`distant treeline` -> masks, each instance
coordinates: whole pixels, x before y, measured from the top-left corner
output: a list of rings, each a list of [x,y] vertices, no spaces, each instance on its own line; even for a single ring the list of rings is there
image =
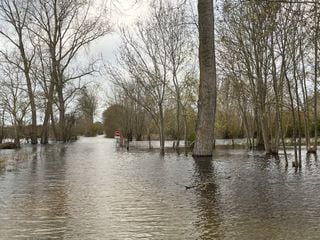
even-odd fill
[[[320,18],[319,3],[310,1],[251,1],[227,0],[217,2],[215,12],[215,45],[216,63],[212,68],[217,68],[217,88],[215,93],[208,84],[208,89],[200,88],[203,94],[212,94],[216,97],[211,109],[215,112],[215,137],[222,138],[247,137],[250,149],[256,144],[268,154],[277,155],[281,146],[284,150],[286,161],[288,163],[284,139],[291,136],[294,147],[294,166],[301,166],[301,152],[302,138],[304,138],[309,153],[314,153],[317,149],[319,126],[319,53],[319,30]],[[208,105],[207,99],[198,100],[199,73],[203,77],[197,63],[199,46],[198,21],[194,14],[192,5],[185,2],[173,3],[169,1],[158,1],[150,7],[150,15],[148,19],[140,20],[133,27],[121,29],[120,34],[122,41],[117,63],[106,67],[108,78],[114,87],[114,99],[106,114],[115,111],[122,117],[116,123],[125,133],[145,136],[151,131],[156,131],[162,144],[167,137],[174,137],[178,143],[180,138],[190,138],[195,135],[196,109],[204,104]],[[122,112],[129,113],[135,120],[124,118]],[[205,132],[210,126],[202,126],[198,132]],[[206,35],[202,31],[200,39]],[[197,118],[198,123],[204,119]],[[208,1],[200,1],[205,3],[209,6]],[[207,70],[208,66],[202,66]]]
[[[15,141],[18,145],[21,137],[29,137],[32,144],[37,144],[39,136],[42,144],[48,143],[49,137],[64,142],[74,138],[73,129],[78,120],[82,119],[83,126],[87,135],[93,135],[93,119],[97,106],[97,87],[87,83],[86,77],[99,73],[101,62],[98,58],[87,53],[86,47],[93,42],[109,33],[111,28],[105,12],[105,8],[97,1],[91,1],[61,0],[57,1],[27,0],[0,0],[0,39],[1,43],[0,50],[0,122],[2,126],[12,126],[15,130],[9,134],[14,136]],[[28,132],[25,131],[27,125]]]

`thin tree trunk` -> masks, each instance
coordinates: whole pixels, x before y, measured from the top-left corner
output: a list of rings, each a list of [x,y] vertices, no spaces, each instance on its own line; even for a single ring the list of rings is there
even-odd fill
[[[52,110],[53,98],[54,88],[54,84],[55,83],[51,82],[49,88],[49,90],[47,102],[45,111],[45,115],[42,128],[41,137],[41,144],[46,144],[48,143],[49,127],[49,122]]]
[[[50,113],[51,117],[51,125],[53,133],[55,140],[58,140],[59,137],[57,132],[56,125],[54,117],[53,109],[51,109],[51,115]]]
[[[272,50],[271,48],[272,65],[273,87],[275,95],[276,103],[276,126],[277,124],[276,133],[277,138],[275,141],[274,148],[276,148],[277,154],[278,152],[279,134],[281,135],[282,141],[283,143],[283,134],[281,124],[282,124],[282,120],[280,115],[280,111],[279,92],[279,87],[276,69],[276,62],[274,54],[274,43],[273,34],[272,34],[271,38]],[[285,155],[286,161],[286,166],[287,164],[287,158]],[[275,149],[273,149],[274,150],[275,152]]]
[[[294,167],[298,167],[297,153],[296,138],[296,128],[297,128],[295,112],[294,107],[294,102],[291,90],[290,82],[286,73],[285,72],[285,76],[287,83],[289,95],[291,108],[291,111],[293,123],[293,129],[292,136],[294,147],[294,163]]]
[[[150,130],[148,130],[148,143],[149,149],[152,149],[151,141]]]
[[[63,95],[62,89],[63,89],[60,83],[57,84],[57,88],[59,107],[59,141],[67,142],[65,141],[67,141],[66,123],[65,118],[65,109]]]
[[[188,154],[188,148],[187,133],[187,117],[186,113],[183,114],[184,118],[184,150],[186,157]]]
[[[2,143],[4,138],[4,119],[5,121],[4,116],[5,112],[6,111],[2,110],[2,114],[1,125],[1,130],[0,143]]]
[[[256,133],[254,137],[256,137],[256,142],[255,147],[256,145],[256,150],[265,150],[263,139],[263,137],[261,137],[262,133],[261,127],[259,123],[258,116],[258,112],[257,107],[255,107],[254,112],[255,131]]]
[[[37,144],[38,140],[37,139],[37,117],[36,106],[33,92],[32,83],[30,76],[30,64],[25,53],[24,45],[22,41],[22,37],[20,32],[19,36],[19,40],[20,44],[19,43],[20,49],[20,53],[23,61],[24,69],[24,74],[26,79],[27,87],[27,91],[30,103],[31,111],[32,130],[31,137],[31,143],[33,144]]]
[[[302,39],[300,39],[299,42],[299,49],[301,58],[302,70],[302,78],[300,81],[301,88],[302,92],[303,100],[303,105],[304,127],[306,143],[306,148],[308,152],[310,149],[310,143],[309,124],[309,115],[308,117],[309,111],[309,106],[307,93],[306,74],[304,58],[304,54],[302,48]]]
[[[301,134],[301,124],[300,107],[299,95],[298,84],[297,75],[297,71],[296,66],[297,68],[296,57],[296,52],[294,49],[293,55],[294,53],[293,60],[293,74],[295,86],[296,102],[297,106],[298,122],[298,139],[299,137],[298,144],[299,142],[298,149],[298,165],[301,169],[301,147],[302,143]]]
[[[282,113],[282,108],[279,104],[283,101],[279,97],[283,95],[283,76],[284,66],[283,64],[281,68],[280,85],[278,82],[276,72],[276,60],[274,54],[274,47],[272,50],[272,55],[273,81],[273,86],[275,94],[276,102],[276,118],[279,129],[279,133],[281,137],[281,140],[284,153],[285,161],[285,166],[288,167],[288,159],[285,142],[285,134],[283,130]],[[273,34],[272,37],[272,44],[274,43],[273,40]]]
[[[283,122],[283,117],[282,119],[283,113],[283,108],[282,106],[278,106],[280,112],[279,112],[280,130],[281,140],[283,148],[284,154],[285,159],[286,167],[288,167],[288,158],[286,149],[286,145],[285,141],[286,131],[284,131]],[[280,79],[281,79],[281,87],[280,96],[284,95],[283,94],[283,72],[280,74],[282,75]],[[279,94],[278,96],[278,103],[283,102],[282,96],[280,100],[279,99]]]
[[[160,142],[160,154],[163,155],[165,154],[165,135],[164,130],[165,132],[164,125],[164,121],[163,108],[161,104],[159,106],[159,113],[160,111],[159,118],[159,126]]]
[[[175,146],[177,150],[179,150],[180,144],[180,118],[181,114],[180,103],[180,96],[177,96],[177,110],[176,114],[177,114],[176,118],[177,124],[176,122],[177,126],[176,140],[176,144]]]

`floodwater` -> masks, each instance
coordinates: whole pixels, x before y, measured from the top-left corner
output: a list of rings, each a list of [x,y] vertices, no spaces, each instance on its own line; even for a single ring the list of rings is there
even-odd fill
[[[138,150],[127,151],[116,149],[113,139],[96,138],[82,138],[78,141],[67,145],[55,144],[45,147],[26,147],[17,152],[1,151],[3,161],[0,172],[0,239],[225,239],[320,239],[320,169],[319,162],[312,158],[305,160],[301,171],[296,171],[290,167],[286,169],[283,162],[273,159],[253,158],[244,150],[216,150],[212,161],[196,161],[191,157],[171,153],[162,158],[156,150],[150,152]]]

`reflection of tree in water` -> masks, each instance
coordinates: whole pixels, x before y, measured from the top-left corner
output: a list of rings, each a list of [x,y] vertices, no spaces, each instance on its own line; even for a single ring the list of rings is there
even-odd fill
[[[197,202],[199,211],[198,220],[195,224],[198,229],[200,233],[200,239],[219,239],[223,238],[223,230],[220,226],[222,220],[219,214],[219,191],[218,186],[216,183],[216,175],[212,163],[212,159],[201,158],[197,159],[197,157],[194,162],[195,167],[194,184],[195,188],[194,189],[198,197],[199,197]]]
[[[66,188],[65,175],[65,158],[66,150],[65,146],[61,146],[56,154],[54,154],[52,159],[47,159],[48,164],[46,171],[51,178],[47,179],[49,183],[51,182],[54,184],[53,187],[49,188],[47,193],[48,199],[48,203],[52,205],[48,209],[48,215],[53,218],[63,216],[67,213],[65,208],[66,204],[66,191],[65,186]]]
[[[282,227],[281,223],[283,214],[285,216],[290,207],[286,202],[291,195],[290,191],[287,184],[287,171],[285,166],[280,164],[278,160],[271,158],[254,157],[249,159],[248,165],[236,166],[239,168],[236,180],[231,182],[228,186],[229,191],[225,196],[228,201],[228,209],[233,209],[225,215],[229,220],[234,215],[238,221],[229,223],[233,226],[232,233],[237,235],[239,239],[277,239],[277,235]]]
[[[31,167],[30,176],[27,184],[30,186],[29,193],[32,198],[25,202],[24,206],[26,218],[30,220],[34,220],[37,222],[37,226],[30,227],[33,229],[41,229],[39,237],[58,238],[63,238],[66,225],[66,201],[67,198],[65,176],[65,150],[63,146],[41,146],[38,152],[33,159],[31,163]]]
[[[306,167],[310,172],[312,168],[312,166],[313,164],[318,167],[318,158],[316,154],[312,154],[308,153],[306,155],[306,159],[305,163]]]

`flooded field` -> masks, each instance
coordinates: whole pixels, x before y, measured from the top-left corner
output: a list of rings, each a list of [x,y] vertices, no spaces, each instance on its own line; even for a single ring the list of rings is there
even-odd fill
[[[298,172],[290,167],[286,169],[283,161],[252,157],[244,150],[230,150],[224,149],[216,150],[212,161],[196,161],[191,157],[170,153],[162,158],[157,151],[134,150],[128,151],[116,149],[114,139],[97,138],[82,138],[78,141],[67,145],[57,144],[41,147],[25,147],[17,152],[9,151],[0,151],[0,239],[244,239],[317,239],[320,235],[320,169],[319,162],[312,158],[303,161],[303,168]]]

